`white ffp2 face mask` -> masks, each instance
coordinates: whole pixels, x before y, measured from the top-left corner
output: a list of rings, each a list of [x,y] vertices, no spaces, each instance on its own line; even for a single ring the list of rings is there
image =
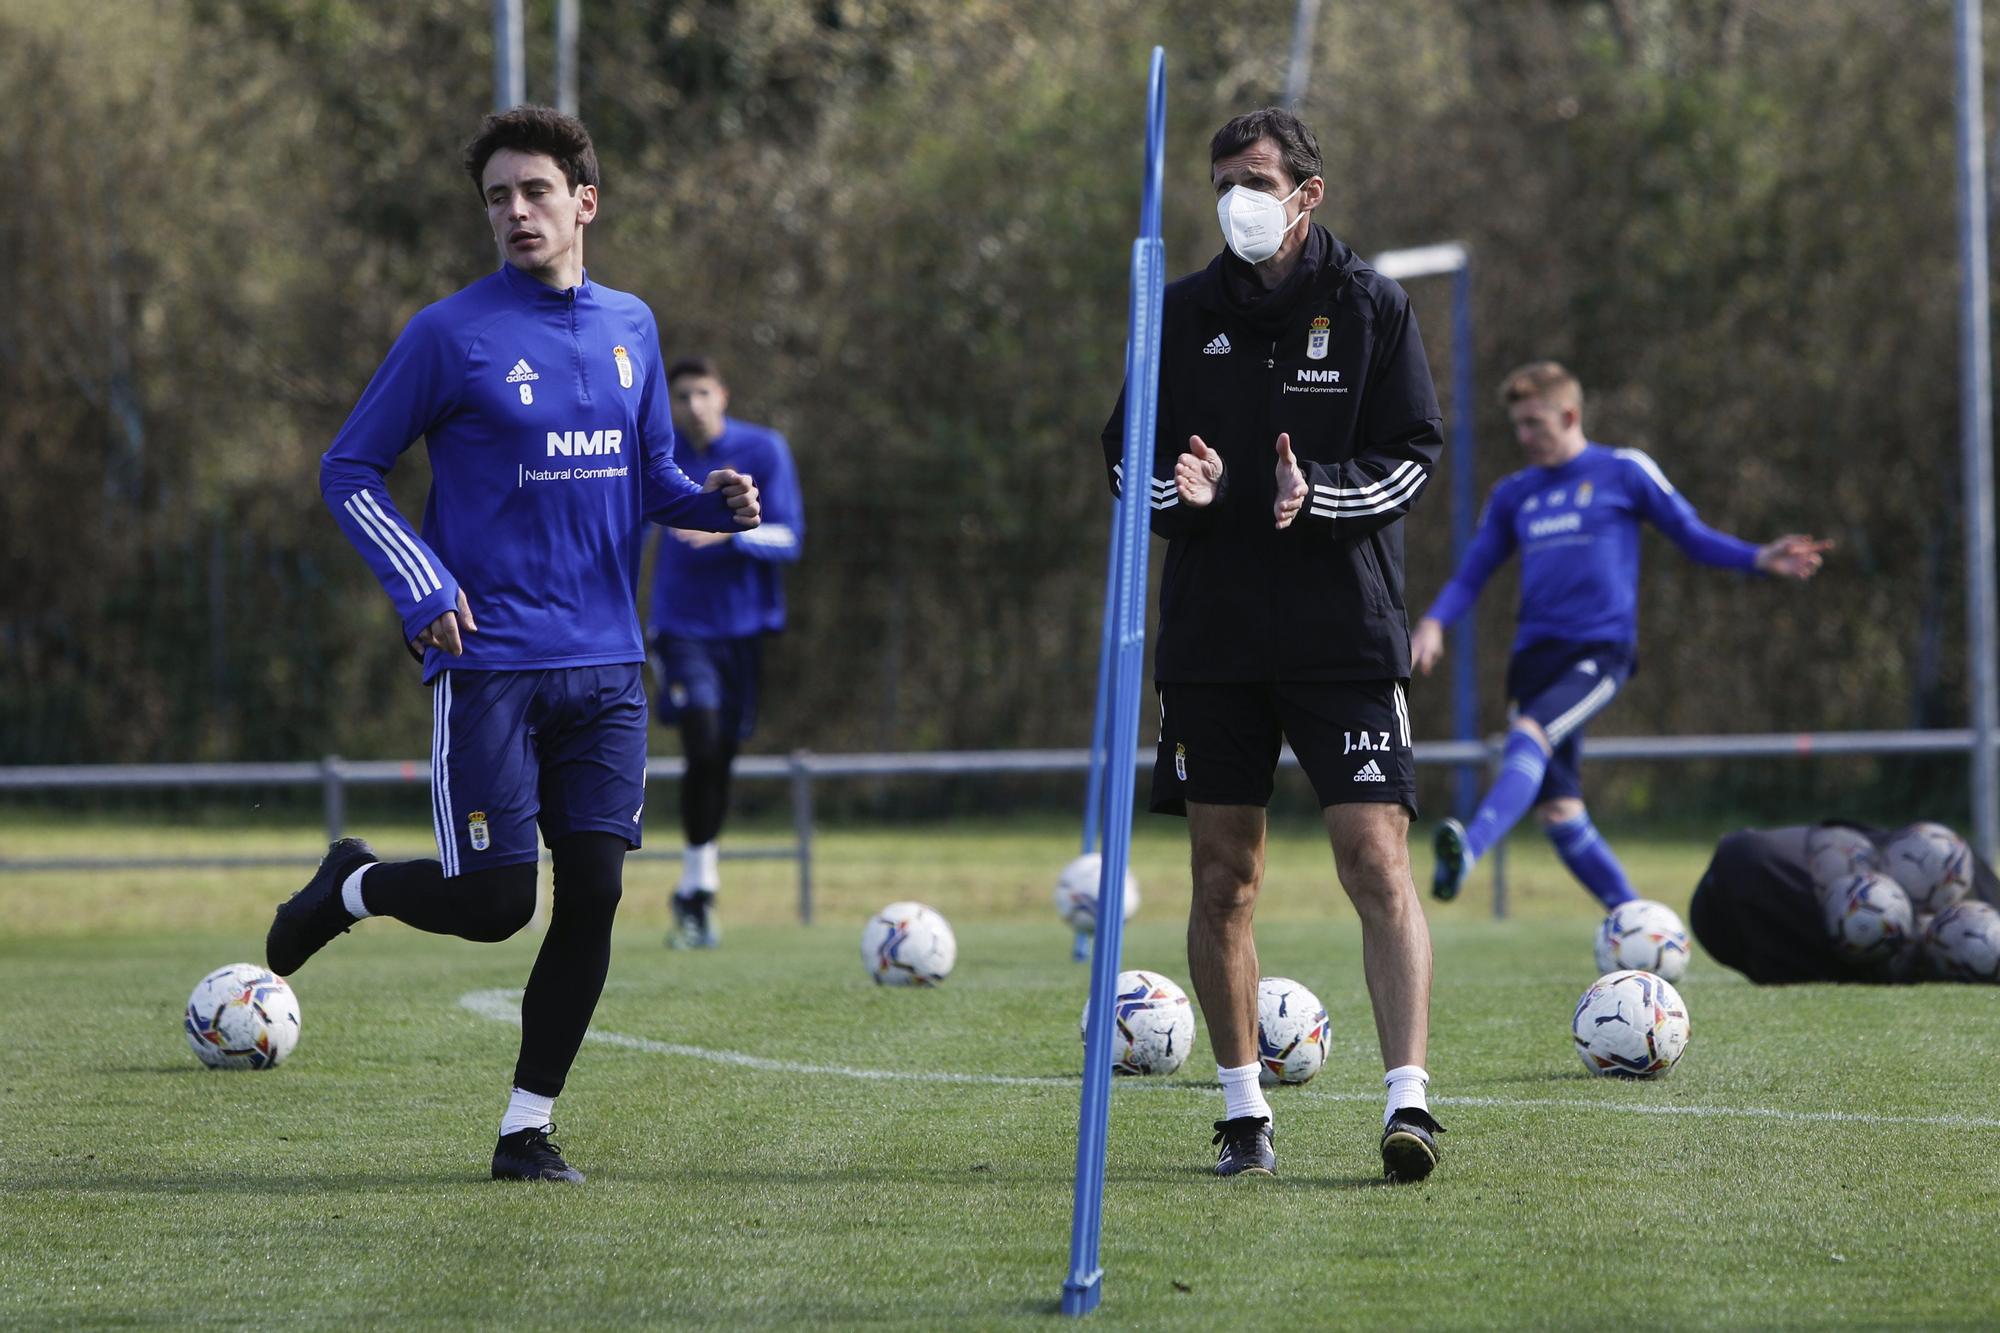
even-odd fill
[[[1292,226],[1307,215],[1303,212],[1288,222],[1284,205],[1303,188],[1303,183],[1281,199],[1262,191],[1241,185],[1233,186],[1217,200],[1218,219],[1227,247],[1246,263],[1259,264],[1276,254]]]

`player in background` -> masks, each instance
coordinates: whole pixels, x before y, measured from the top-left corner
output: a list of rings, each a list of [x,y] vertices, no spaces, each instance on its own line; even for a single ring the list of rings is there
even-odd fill
[[[661,343],[653,315],[642,301],[589,280],[582,241],[599,208],[599,167],[588,133],[577,119],[540,106],[489,115],[463,154],[500,255],[498,270],[413,316],[321,461],[324,501],[391,597],[433,696],[431,804],[439,858],[385,864],[357,837],[334,841],[312,880],[278,909],[266,943],[271,970],[290,975],[337,935],[369,916],[389,916],[426,931],[497,942],[522,929],[536,909],[537,827],[553,853],[554,910],[523,995],[521,1048],[491,1165],[493,1178],[582,1181],[551,1140],[553,1110],[603,987],[625,854],[641,842],[647,731],[636,587],[646,520],[727,533],[756,527],[759,497],[750,479],[723,468],[696,485],[676,465]],[[384,481],[395,460],[421,435],[434,476],[420,535],[396,510]]]
[[[1635,668],[1641,521],[1652,523],[1690,557],[1707,565],[1803,580],[1815,574],[1832,543],[1789,534],[1759,547],[1707,527],[1646,453],[1588,442],[1581,425],[1582,393],[1579,381],[1557,362],[1540,360],[1505,376],[1499,393],[1528,466],[1502,479],[1493,489],[1463,563],[1412,632],[1412,652],[1416,668],[1427,675],[1444,654],[1444,630],[1472,607],[1489,576],[1518,548],[1521,554],[1520,604],[1506,684],[1512,717],[1500,774],[1467,825],[1447,818],[1435,833],[1432,894],[1447,901],[1457,895],[1470,869],[1532,806],[1566,868],[1608,909],[1638,896],[1615,855],[1591,822],[1581,793],[1580,762],[1585,728],[1615,697]]]
[[[722,467],[757,480],[763,521],[755,528],[731,533],[670,525],[660,536],[656,561],[650,624],[659,688],[655,706],[663,724],[678,726],[686,768],[679,794],[685,843],[681,877],[672,899],[674,925],[667,942],[677,948],[714,948],[721,937],[714,904],[720,887],[717,840],[727,815],[732,761],[755,727],[765,636],[783,631],[786,611],[780,567],[799,560],[804,533],[803,511],[792,457],[782,434],[726,415],[730,390],[715,363],[705,357],[683,357],[666,370],[676,435],[675,462],[691,475]]]
[[[1173,282],[1164,293],[1156,452],[1148,467],[1153,532],[1168,539],[1153,670],[1162,714],[1150,808],[1188,818],[1193,882],[1188,937],[1190,970],[1225,1094],[1217,1175],[1271,1174],[1275,1168],[1272,1111],[1259,1085],[1255,905],[1262,886],[1268,807],[1282,745],[1288,741],[1316,791],[1339,880],[1361,920],[1363,963],[1386,1075],[1381,1156],[1388,1179],[1421,1180],[1437,1165],[1439,1124],[1428,1113],[1426,1064],[1432,948],[1406,845],[1415,806],[1414,758],[1404,688],[1411,660],[1403,596],[1403,522],[1426,485],[1441,447],[1441,414],[1408,295],[1311,217],[1328,193],[1316,138],[1291,112],[1268,107],[1230,120],[1211,140],[1211,182],[1225,246],[1204,270]],[[1123,471],[1124,396],[1101,436],[1113,492],[1137,480]]]

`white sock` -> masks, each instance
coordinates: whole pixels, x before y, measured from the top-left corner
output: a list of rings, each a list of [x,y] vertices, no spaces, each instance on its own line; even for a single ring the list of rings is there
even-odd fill
[[[1428,1110],[1427,1096],[1428,1074],[1421,1066],[1406,1065],[1389,1070],[1384,1076],[1384,1082],[1388,1091],[1387,1104],[1384,1114],[1385,1127],[1397,1110],[1408,1108]]]
[[[511,1097],[502,1119],[500,1131],[502,1136],[532,1128],[540,1128],[551,1123],[555,1098],[536,1095],[516,1087],[512,1089]]]
[[[719,888],[718,844],[713,842],[686,846],[683,852],[683,869],[679,886],[682,891],[704,889],[713,892]]]
[[[1260,1065],[1254,1063],[1236,1068],[1217,1067],[1217,1075],[1225,1095],[1225,1120],[1231,1120],[1246,1116],[1262,1117],[1268,1120],[1272,1119],[1271,1110],[1264,1096],[1259,1080]]]
[[[371,862],[355,869],[344,881],[341,892],[343,906],[349,914],[357,919],[365,919],[371,915],[364,902],[362,894],[362,878],[375,863]]]

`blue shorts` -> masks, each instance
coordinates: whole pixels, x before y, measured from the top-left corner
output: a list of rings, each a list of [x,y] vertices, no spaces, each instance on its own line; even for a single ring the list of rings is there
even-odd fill
[[[620,835],[633,849],[641,845],[647,739],[646,704],[640,663],[517,671],[443,670],[435,677],[432,788],[434,827],[445,876],[537,859],[537,829],[549,843],[572,832],[597,831]]]
[[[723,734],[747,742],[755,728],[761,675],[762,635],[718,640],[694,640],[661,633],[654,638],[654,662],[661,683],[655,710],[663,725],[676,726],[684,710],[708,709],[720,713]]]
[[[1506,681],[1512,716],[1531,718],[1541,726],[1551,745],[1550,761],[1535,803],[1582,796],[1580,769],[1584,734],[1589,721],[1611,703],[1635,669],[1632,648],[1624,644],[1551,641],[1531,645],[1510,659]]]

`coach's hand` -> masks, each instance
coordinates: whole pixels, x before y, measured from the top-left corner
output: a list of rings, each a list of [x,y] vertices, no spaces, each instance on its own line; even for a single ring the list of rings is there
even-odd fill
[[[1420,619],[1411,636],[1412,665],[1422,674],[1428,675],[1443,656],[1445,645],[1442,623],[1434,618],[1426,616]]]
[[[1281,433],[1276,440],[1276,499],[1274,503],[1275,526],[1281,530],[1287,528],[1295,519],[1303,506],[1309,490],[1306,479],[1293,454],[1288,433]]]
[[[440,615],[410,643],[411,650],[420,660],[424,650],[434,646],[454,656],[463,656],[462,632],[468,634],[478,631],[462,586],[457,593],[457,606],[455,611],[447,610]]]
[[[720,491],[732,512],[732,517],[739,528],[747,529],[759,526],[761,511],[759,492],[750,475],[738,473],[732,469],[718,469],[709,473],[703,486],[705,492]]]
[[[1175,469],[1176,489],[1182,501],[1193,507],[1204,507],[1214,502],[1219,492],[1224,469],[1223,459],[1196,434],[1189,437],[1188,450],[1178,457]]]
[[[1824,553],[1834,548],[1834,541],[1816,539],[1808,535],[1788,534],[1759,547],[1754,564],[1760,572],[1800,580],[1810,579],[1821,567]]]

